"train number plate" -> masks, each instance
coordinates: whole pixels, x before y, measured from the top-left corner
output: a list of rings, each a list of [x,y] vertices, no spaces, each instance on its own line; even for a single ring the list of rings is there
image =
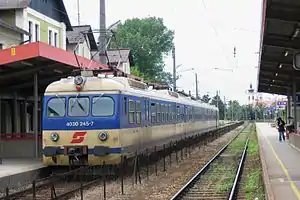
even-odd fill
[[[93,126],[94,122],[92,121],[71,121],[73,122],[68,122],[67,121],[66,126],[71,127],[86,127]]]

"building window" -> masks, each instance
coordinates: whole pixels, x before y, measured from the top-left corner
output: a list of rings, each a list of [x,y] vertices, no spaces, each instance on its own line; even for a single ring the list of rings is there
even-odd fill
[[[58,36],[56,32],[54,32],[54,46],[57,47],[57,38],[58,40],[57,36]]]
[[[32,21],[29,21],[29,29],[28,29],[30,34],[29,37],[29,41],[32,42],[33,40],[33,25]]]
[[[51,46],[52,42],[52,30],[49,30],[48,33],[48,44],[50,44]]]
[[[58,31],[52,28],[49,28],[48,31],[48,44],[53,46],[58,47],[59,45],[59,41],[58,43],[59,39],[59,36]]]
[[[29,19],[28,25],[29,27],[28,26],[28,31],[30,34],[29,38],[29,42],[33,42],[40,41],[40,26],[39,22],[35,21],[36,20]]]
[[[35,41],[40,41],[40,25],[39,24],[35,24]]]
[[[0,50],[3,50],[3,45],[4,44],[0,43]]]

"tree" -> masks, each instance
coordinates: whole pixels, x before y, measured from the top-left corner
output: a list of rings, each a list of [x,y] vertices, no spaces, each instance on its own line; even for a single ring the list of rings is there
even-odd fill
[[[226,114],[226,118],[230,120],[238,120],[242,119],[243,115],[242,109],[238,101],[234,100],[228,102],[228,106]]]
[[[208,94],[206,94],[202,96],[201,100],[205,103],[209,103],[211,99]]]
[[[132,70],[133,74],[138,75],[142,75],[144,79],[153,81],[157,81],[162,82],[166,74],[164,71],[164,64],[163,60],[164,56],[168,54],[172,50],[173,44],[174,32],[168,29],[164,24],[162,18],[150,17],[141,19],[135,18],[126,20],[123,24],[121,24],[117,27],[115,35],[117,40],[111,41],[110,48],[130,48],[132,52],[133,57],[136,66]],[[171,74],[167,74],[168,78]]]
[[[210,104],[215,106],[218,107],[219,111],[219,120],[224,120],[224,112],[225,106],[219,95],[214,96],[211,100],[211,103]]]

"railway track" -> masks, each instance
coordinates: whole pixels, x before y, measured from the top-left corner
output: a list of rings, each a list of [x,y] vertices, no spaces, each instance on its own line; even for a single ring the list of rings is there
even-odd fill
[[[249,125],[245,125],[236,136],[232,139],[210,160],[170,199],[173,200],[180,200],[203,199],[228,199],[232,200],[237,198],[237,195],[241,200],[244,195],[240,194],[244,192],[239,187],[239,183],[241,175],[242,175],[243,167],[247,152],[249,138],[249,134],[254,126],[253,123]]]
[[[32,200],[32,199],[36,200],[59,199],[67,199],[71,196],[76,192],[80,191],[82,193],[84,188],[86,188],[103,180],[103,176],[96,176],[90,177],[92,176],[85,177],[84,171],[88,168],[77,168],[79,169],[72,170],[68,172],[53,175],[37,180],[30,185],[26,188],[20,191],[10,194],[5,195],[0,198],[0,200]],[[109,179],[112,174],[109,173],[104,173]]]
[[[0,194],[0,200],[18,200],[16,199],[28,200],[35,199],[33,200],[59,199],[67,199],[71,197],[76,193],[79,193],[81,197],[83,195],[83,191],[96,184],[102,181],[108,182],[115,179],[117,174],[112,174],[112,171],[106,171],[108,169],[104,169],[105,171],[101,171],[101,175],[92,176],[92,179],[90,176],[86,177],[82,171],[88,171],[87,168],[89,169],[92,167],[84,167],[78,169],[72,170],[65,173],[54,174],[54,175],[34,181],[32,184],[25,186],[19,189],[19,191],[12,193],[8,190],[5,195],[5,193]],[[124,177],[130,174],[130,165],[127,171],[123,169],[123,175]]]

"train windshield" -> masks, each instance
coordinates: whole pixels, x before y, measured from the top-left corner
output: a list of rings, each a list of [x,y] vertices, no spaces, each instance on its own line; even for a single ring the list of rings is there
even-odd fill
[[[61,117],[65,115],[66,109],[66,99],[64,98],[52,98],[48,101],[47,108],[47,116],[50,117]]]
[[[95,116],[112,116],[114,113],[114,102],[113,98],[109,97],[93,97],[92,104],[92,115]]]
[[[87,97],[71,97],[70,99],[69,97],[68,108],[68,115],[71,116],[81,117],[82,116],[87,116],[89,113],[89,98]]]
[[[56,117],[62,117],[66,116],[73,117],[85,117],[90,115],[97,117],[109,117],[115,115],[115,102],[113,97],[105,96],[99,95],[101,96],[69,97],[70,98],[64,97],[56,97],[50,98],[47,104],[47,116],[51,118]]]

